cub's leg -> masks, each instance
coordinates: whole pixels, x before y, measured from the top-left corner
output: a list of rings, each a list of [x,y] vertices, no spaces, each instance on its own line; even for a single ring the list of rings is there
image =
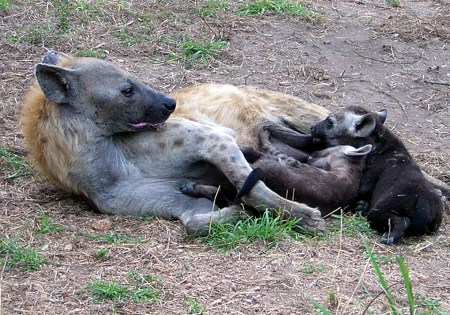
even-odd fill
[[[310,152],[315,150],[312,139],[312,135],[306,135],[294,130],[283,126],[278,124],[273,124],[268,126],[268,130],[271,136],[276,139],[285,144],[293,148],[298,149],[304,151]]]
[[[371,209],[368,214],[367,219],[371,226],[376,230],[380,232],[385,233],[380,239],[380,243],[391,245],[397,242],[400,238],[404,236],[406,231],[411,223],[410,219],[406,217],[401,217],[388,210],[384,209]]]

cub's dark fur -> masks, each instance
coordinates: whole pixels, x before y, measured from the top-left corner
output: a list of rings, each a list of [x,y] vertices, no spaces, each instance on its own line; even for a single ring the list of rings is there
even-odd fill
[[[365,158],[372,148],[370,144],[357,149],[351,146],[337,146],[314,152],[305,164],[283,154],[261,153],[244,150],[244,154],[249,161],[253,161],[252,168],[259,170],[258,175],[269,188],[290,200],[295,200],[320,209],[322,216],[326,216],[340,207],[344,209],[356,201]]]
[[[386,234],[379,241],[386,244],[392,244],[398,241],[402,236],[415,235],[420,235],[437,231],[441,223],[444,204],[441,197],[430,183],[424,176],[402,142],[383,124],[387,115],[386,109],[376,112],[370,112],[360,107],[351,106],[331,114],[328,118],[311,127],[313,140],[316,144],[328,146],[344,145],[360,146],[364,144],[372,144],[373,149],[366,159],[366,164],[359,191],[361,197],[369,201],[368,220],[373,228]]]

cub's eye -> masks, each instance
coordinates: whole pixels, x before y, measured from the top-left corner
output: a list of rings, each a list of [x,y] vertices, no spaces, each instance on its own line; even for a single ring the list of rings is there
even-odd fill
[[[328,128],[332,128],[333,126],[333,121],[329,119],[326,121],[326,127]]]
[[[121,92],[125,97],[131,97],[134,92],[134,91],[133,87],[129,86],[127,87],[122,89]]]

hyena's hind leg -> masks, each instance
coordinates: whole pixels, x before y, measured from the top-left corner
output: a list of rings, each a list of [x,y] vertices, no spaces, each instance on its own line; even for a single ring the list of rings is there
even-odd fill
[[[227,196],[227,195],[219,185],[219,187],[210,185],[205,185],[199,184],[194,181],[187,181],[180,184],[180,191],[184,194],[192,197],[199,198],[205,198],[215,203],[220,207],[224,207],[229,205],[231,201]]]
[[[239,191],[243,188],[244,183],[249,176],[253,169],[246,160],[242,152],[239,148],[234,138],[228,135],[223,134],[217,129],[209,130],[203,127],[202,132],[204,136],[215,140],[204,144],[196,150],[197,158],[208,162],[216,166],[228,179],[231,184]],[[271,190],[261,181],[258,181],[253,187],[242,199],[243,203],[252,207],[262,213],[266,208],[275,210],[282,209],[283,218],[299,218],[299,224],[313,231],[323,231],[325,227],[325,223],[318,209],[312,208],[304,204],[288,200],[280,196]]]

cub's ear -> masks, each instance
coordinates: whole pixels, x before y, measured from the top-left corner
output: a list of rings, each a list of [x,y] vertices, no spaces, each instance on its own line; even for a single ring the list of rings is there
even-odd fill
[[[387,111],[386,109],[382,109],[382,110],[377,111],[372,114],[376,115],[379,120],[383,125],[386,120],[387,116]]]
[[[372,146],[371,144],[367,144],[357,149],[354,148],[346,151],[345,154],[346,156],[360,158],[366,157],[372,150]]]
[[[47,98],[47,99],[56,103],[68,103],[71,99],[71,91],[73,90],[76,74],[75,70],[72,70],[48,64],[40,63],[35,66],[35,76],[39,85]]]
[[[374,116],[370,113],[367,113],[357,118],[354,123],[355,123],[354,137],[361,137],[363,138],[368,137],[375,128],[376,124],[376,120]]]

